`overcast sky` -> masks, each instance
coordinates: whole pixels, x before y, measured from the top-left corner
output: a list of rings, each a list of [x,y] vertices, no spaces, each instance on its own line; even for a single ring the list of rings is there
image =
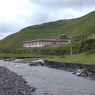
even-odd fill
[[[57,20],[64,19],[76,18],[84,15],[90,12],[95,10],[95,0],[0,0],[0,39],[1,39],[13,33],[17,32],[24,27],[26,27],[32,25],[48,22]]]

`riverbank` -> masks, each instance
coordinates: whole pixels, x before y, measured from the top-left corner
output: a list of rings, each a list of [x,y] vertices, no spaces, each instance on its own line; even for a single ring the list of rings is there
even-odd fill
[[[58,69],[50,68],[47,66],[30,66],[26,63],[27,64],[23,63],[15,63],[12,61],[13,62],[7,61],[9,62],[1,60],[0,62],[0,66],[3,66],[16,73],[17,74],[21,75],[28,83],[31,87],[35,87],[36,89],[34,93],[32,94],[35,95],[56,95],[57,92],[60,95],[64,95],[62,94],[67,95],[95,95],[95,79],[91,78],[87,77],[89,78],[78,77],[70,72],[63,70]]]
[[[79,73],[77,71],[81,70],[79,71],[81,72],[77,75],[84,76],[94,76],[95,78],[95,65],[93,64],[91,65],[87,64],[83,64],[75,63],[77,64],[72,63],[60,62],[51,61],[45,60],[45,65],[52,68],[60,69],[63,70],[61,69],[73,72],[75,74]]]
[[[92,53],[84,53],[69,55],[59,55],[61,56],[57,55],[44,55],[30,54],[0,54],[0,59],[14,58],[15,59],[22,59],[31,58],[29,59],[34,58],[42,58],[42,59],[51,61],[60,62],[73,63],[77,64],[75,63],[84,64],[95,64],[95,53],[94,52]]]
[[[58,63],[58,59],[56,63],[56,61],[44,60],[40,59],[40,60],[33,58],[35,59],[23,59],[16,62],[15,60],[16,64],[17,62],[22,63],[29,63],[29,66],[37,66],[42,65],[40,66],[45,66],[53,68],[59,69],[63,70],[61,69],[73,72],[73,74],[79,75],[82,76],[94,76],[95,78],[95,64],[87,64],[73,63],[61,62],[59,61]]]
[[[11,71],[4,67],[0,67],[0,95],[33,95],[32,92],[33,94],[33,90],[36,89],[29,86],[28,85],[26,81],[20,76],[19,76],[15,73]]]
[[[63,62],[68,63],[72,63],[77,64],[75,63],[83,64],[87,64],[91,65],[95,64],[95,53],[88,54],[86,53],[82,53],[80,54],[69,55],[59,56],[45,56],[44,59],[45,60],[57,62]]]

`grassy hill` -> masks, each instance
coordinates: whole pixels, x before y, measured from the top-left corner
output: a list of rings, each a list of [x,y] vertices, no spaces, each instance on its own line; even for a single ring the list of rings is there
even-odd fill
[[[68,34],[66,35],[73,37],[71,38],[75,40],[79,40],[84,36],[86,36],[90,38],[94,38],[95,36],[95,12],[92,12],[82,17],[74,19],[63,20],[47,23],[42,24],[40,25],[30,26],[25,28],[18,32],[11,35],[10,35],[1,41],[0,42],[0,52],[3,53],[3,52],[10,53],[11,51],[20,50],[22,49],[23,42],[27,40],[38,39],[48,38],[52,39],[50,38],[55,38],[62,34]]]

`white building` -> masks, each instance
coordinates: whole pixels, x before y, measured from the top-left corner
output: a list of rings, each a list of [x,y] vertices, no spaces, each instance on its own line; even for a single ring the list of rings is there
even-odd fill
[[[23,47],[27,47],[25,48],[32,47],[40,47],[48,45],[54,45],[54,44],[58,45],[62,45],[70,43],[70,39],[65,35],[60,35],[62,36],[58,36],[60,37],[56,39],[38,39],[29,41],[25,41],[23,45]]]

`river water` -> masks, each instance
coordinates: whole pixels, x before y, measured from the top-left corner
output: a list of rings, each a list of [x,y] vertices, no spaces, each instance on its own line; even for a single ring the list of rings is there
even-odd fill
[[[55,69],[42,66],[28,66],[28,64],[24,64],[11,62],[6,62],[2,60],[0,60],[0,66],[2,66],[6,67],[12,71],[18,74],[18,75],[22,75],[24,79],[28,82],[29,85],[36,88],[36,91],[32,94],[35,95],[95,95],[95,80],[87,78],[79,77],[74,75],[70,72],[62,70]]]

